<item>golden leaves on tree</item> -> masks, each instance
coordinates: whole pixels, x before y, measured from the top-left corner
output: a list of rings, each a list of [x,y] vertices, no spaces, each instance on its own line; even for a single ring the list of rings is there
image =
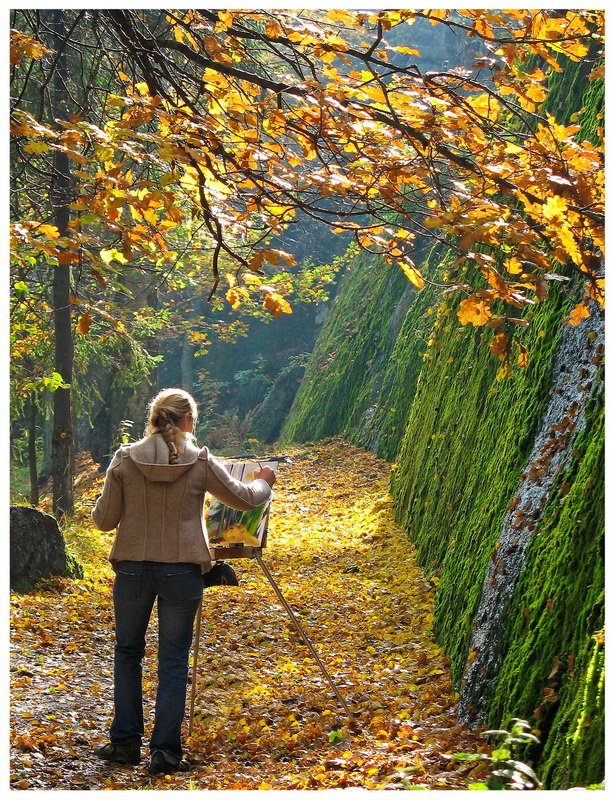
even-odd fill
[[[128,60],[118,63],[116,84],[106,92],[104,119],[93,121],[77,118],[47,127],[22,108],[15,113],[11,128],[29,159],[50,159],[54,151],[64,152],[79,167],[73,211],[85,222],[69,230],[83,265],[101,272],[95,239],[116,237],[127,260],[152,258],[171,266],[177,252],[176,241],[194,220],[200,220],[212,251],[211,268],[217,276],[221,256],[253,271],[252,259],[267,249],[266,236],[279,235],[303,212],[338,230],[353,230],[357,245],[398,264],[410,281],[422,289],[424,278],[400,242],[399,231],[422,235],[426,229],[459,249],[489,284],[491,295],[480,295],[479,281],[470,297],[462,301],[458,317],[462,324],[485,325],[495,298],[521,309],[548,296],[544,273],[572,269],[594,279],[604,254],[604,195],[603,148],[582,138],[579,124],[562,125],[551,115],[539,112],[548,95],[547,68],[560,69],[559,61],[585,59],[589,41],[603,38],[603,13],[596,11],[462,9],[454,20],[449,10],[327,10],[325,20],[302,19],[293,12],[261,10],[166,11],[171,38],[157,45],[171,72],[178,49],[194,71],[194,93],[155,95],[152,82],[129,74]],[[433,26],[462,24],[472,37],[483,39],[494,52],[489,83],[480,83],[481,64],[467,65],[473,91],[462,99],[451,90],[459,76],[447,72],[433,78],[393,68],[391,55],[412,56],[410,47],[386,45],[375,32],[413,23],[423,17]],[[45,50],[18,31],[13,33],[15,67],[23,69],[25,58],[39,59]],[[525,137],[508,113],[515,107],[535,116]],[[303,78],[289,77],[282,66],[291,63],[309,65]],[[288,311],[269,295],[264,305],[277,316]],[[228,298],[234,308],[241,299],[235,290]],[[497,258],[490,265],[482,259],[489,251]],[[323,210],[325,204],[338,210],[337,217]],[[393,214],[399,222],[384,224]]]

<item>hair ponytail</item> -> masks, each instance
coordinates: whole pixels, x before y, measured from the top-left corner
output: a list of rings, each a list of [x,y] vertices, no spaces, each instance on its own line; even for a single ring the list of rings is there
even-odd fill
[[[150,403],[148,409],[148,418],[145,430],[145,437],[158,433],[162,435],[169,448],[169,464],[175,464],[179,461],[178,441],[185,439],[188,434],[180,429],[180,422],[187,414],[191,414],[195,423],[197,415],[196,403],[190,394],[180,389],[164,389]]]

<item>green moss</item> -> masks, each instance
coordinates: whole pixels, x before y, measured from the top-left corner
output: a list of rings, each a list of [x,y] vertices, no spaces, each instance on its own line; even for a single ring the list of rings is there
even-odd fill
[[[581,130],[581,136],[586,138],[594,144],[597,145],[603,142],[604,117],[605,107],[605,80],[599,79],[588,83],[583,96],[583,104],[580,116]]]
[[[436,602],[435,631],[452,659],[454,679],[460,679],[473,617],[479,601],[484,572],[522,468],[531,449],[534,430],[548,393],[550,360],[558,339],[564,300],[554,291],[551,299],[540,304],[522,341],[531,354],[526,369],[515,369],[511,377],[497,381],[498,362],[488,348],[493,333],[489,328],[458,327],[454,305],[445,302],[440,308],[399,453],[392,483],[397,519],[408,528],[421,564],[440,578]]]
[[[359,442],[367,408],[376,401],[378,380],[394,345],[395,334],[388,329],[398,303],[409,303],[415,294],[401,270],[365,253],[351,254],[335,300],[308,364],[305,375],[281,434],[281,441],[307,441],[341,433],[352,441]]]
[[[429,283],[415,298],[405,317],[395,341],[394,347],[382,373],[378,399],[369,427],[369,439],[365,443],[372,447],[379,456],[391,461],[395,458],[407,424],[418,380],[440,299],[440,287]],[[442,258],[440,247],[434,247],[421,266],[422,273],[435,280],[445,268],[447,258]]]
[[[489,350],[493,332],[487,328],[461,327],[456,318],[457,300],[443,300],[433,285],[410,297],[405,279],[399,271],[361,255],[353,256],[284,430],[284,438],[303,441],[340,433],[397,463],[391,484],[397,519],[404,524],[416,546],[420,563],[439,581],[435,610],[435,633],[451,658],[454,679],[461,681],[473,618],[479,602],[486,568],[533,443],[537,424],[549,398],[552,359],[562,329],[561,322],[573,299],[558,286],[535,308],[529,329],[511,326],[507,336],[517,336],[530,353],[527,368],[515,368],[510,378],[497,380],[500,363]],[[529,549],[525,570],[516,585],[504,660],[488,713],[492,726],[506,724],[511,717],[532,718],[541,731],[542,749],[533,754],[547,789],[600,782],[603,776],[603,644],[598,633],[603,625],[603,393],[596,389],[587,412],[587,425],[577,442],[573,460],[555,488]],[[582,90],[581,135],[598,143],[603,105],[603,81],[586,81],[586,65],[579,64],[552,77],[547,110],[566,124],[579,107],[577,99]],[[425,274],[435,279],[447,253],[434,247],[421,266]]]
[[[541,520],[538,531],[528,549],[526,567],[516,588],[505,660],[489,710],[490,723],[498,725],[500,720],[523,714],[541,730],[545,745],[540,761],[540,774],[546,783],[561,788],[600,781],[603,777],[604,743],[603,670],[603,644],[598,634],[604,625],[604,419],[603,386],[598,383],[586,415],[586,425],[575,444],[573,462],[559,480],[557,489]]]
[[[605,81],[601,78],[589,80],[589,76],[595,65],[592,57],[572,65],[561,56],[560,62],[563,68],[560,72],[551,72],[548,81],[548,96],[544,104],[544,111],[553,115],[560,124],[568,125],[579,120],[581,126],[580,137],[590,140],[594,144],[602,144],[605,106]]]

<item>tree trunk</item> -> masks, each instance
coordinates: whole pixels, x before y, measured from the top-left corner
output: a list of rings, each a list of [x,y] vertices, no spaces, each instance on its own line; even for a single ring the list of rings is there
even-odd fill
[[[51,459],[53,431],[52,406],[52,401],[51,392],[46,388],[42,394],[40,399],[41,405],[41,411],[42,437],[43,441],[41,469],[40,470],[41,476],[49,476],[51,473]]]
[[[37,459],[36,439],[37,433],[36,427],[37,423],[37,407],[35,393],[31,392],[29,400],[28,441],[28,458],[30,482],[30,504],[35,507],[38,503],[39,499]]]
[[[55,390],[53,397],[54,420],[52,446],[53,510],[55,517],[60,518],[73,513],[73,491],[74,455],[71,387]],[[57,264],[54,268],[52,293],[54,313],[55,351],[55,369],[62,377],[64,383],[71,384],[73,376],[73,339],[70,300],[70,264]],[[65,43],[66,31],[65,11],[55,10],[50,13],[50,21],[54,34],[54,48],[58,54],[52,94],[52,116],[56,119],[67,119],[69,114],[67,83],[68,75]],[[54,220],[61,237],[68,233],[70,191],[70,170],[68,156],[64,153],[55,150],[53,183],[51,192]]]

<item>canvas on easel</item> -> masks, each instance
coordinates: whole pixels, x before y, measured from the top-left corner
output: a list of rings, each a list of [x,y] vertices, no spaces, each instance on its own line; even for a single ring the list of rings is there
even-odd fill
[[[260,551],[266,546],[270,508],[270,499],[256,508],[245,511],[230,508],[217,499],[213,497],[206,511],[206,525],[209,547],[213,560],[221,560],[225,558],[247,557],[251,558],[256,550]],[[279,462],[275,461],[261,461],[229,462],[224,464],[233,477],[242,482],[249,483],[254,479],[255,474],[265,467],[276,470]]]

